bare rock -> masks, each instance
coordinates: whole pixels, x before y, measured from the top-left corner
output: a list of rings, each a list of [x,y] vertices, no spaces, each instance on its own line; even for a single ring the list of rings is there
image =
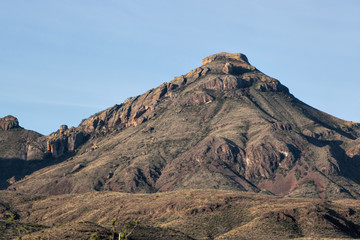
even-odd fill
[[[196,93],[198,94],[193,94],[187,97],[181,104],[182,106],[186,106],[197,105],[209,103],[213,101],[214,99],[213,97],[208,94],[204,93]]]
[[[278,168],[282,168],[288,170],[292,168],[294,164],[298,157],[298,151],[297,147],[278,142],[268,142],[266,143],[262,143],[248,146],[246,149],[246,158],[245,156],[246,170],[245,175],[247,179],[253,179],[259,177],[266,178],[270,178],[273,174]]]
[[[31,144],[28,144],[27,147],[26,160],[36,160],[43,159],[44,155],[44,150],[38,147]]]
[[[357,145],[353,147],[346,151],[347,156],[349,156],[351,158],[356,158],[360,159],[360,144],[358,145]],[[357,140],[360,142],[360,139]]]
[[[16,117],[9,115],[2,118],[0,118],[0,128],[6,131],[12,129],[21,127],[19,125],[18,119]]]
[[[64,132],[50,136],[48,137],[47,142],[47,152],[51,153],[53,157],[59,157],[69,152],[73,152],[74,151],[88,139],[88,135],[85,133],[81,131],[76,130],[75,128],[71,128]]]
[[[237,89],[246,87],[250,85],[250,82],[247,81],[237,77],[230,75],[226,75],[224,76],[214,77],[209,79],[209,80],[198,86],[197,89],[209,89],[218,90],[233,89]]]
[[[66,125],[61,125],[59,131],[60,134],[64,133],[68,128],[68,126]]]
[[[224,73],[227,74],[231,74],[233,72],[234,66],[232,63],[227,62],[224,67],[223,70]]]
[[[270,81],[265,81],[257,82],[255,86],[256,89],[261,91],[280,92],[288,92],[288,91],[287,87],[283,86],[280,82],[274,79]]]
[[[273,131],[274,130],[288,131],[292,130],[292,128],[291,124],[290,124],[287,122],[276,122],[274,123],[273,123],[271,127]]]
[[[239,53],[234,54],[230,53],[222,52],[221,53],[215,54],[205,58],[202,61],[202,65],[206,65],[206,64],[210,63],[215,60],[232,60],[239,61],[244,63],[249,64],[247,57],[243,54]]]

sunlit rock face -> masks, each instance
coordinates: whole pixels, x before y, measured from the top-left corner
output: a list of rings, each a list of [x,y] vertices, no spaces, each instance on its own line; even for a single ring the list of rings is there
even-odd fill
[[[18,119],[16,117],[9,115],[2,118],[0,118],[0,128],[6,131],[12,129],[21,127],[19,125]]]

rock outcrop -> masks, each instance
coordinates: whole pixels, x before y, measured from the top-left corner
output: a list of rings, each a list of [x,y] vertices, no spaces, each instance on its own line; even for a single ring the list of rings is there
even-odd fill
[[[19,126],[19,123],[17,118],[13,116],[7,116],[0,119],[0,127],[3,131],[0,135],[0,159],[9,159],[26,160],[43,159],[45,150],[43,146],[43,140],[42,135],[37,133],[30,130],[26,130]]]
[[[61,125],[59,130],[56,132],[47,137],[46,150],[49,154],[50,152],[53,157],[58,157],[62,156],[67,153],[72,153],[81,145],[86,142],[87,139],[89,135],[86,133],[80,130],[73,127],[69,129],[66,125]]]
[[[212,62],[216,60],[232,60],[243,63],[248,64],[249,64],[249,62],[247,58],[244,54],[238,53],[233,54],[233,53],[222,52],[222,53],[215,54],[207,57],[202,60],[202,65],[205,65]]]
[[[9,115],[2,118],[0,118],[0,128],[6,131],[12,129],[16,128],[20,128],[18,120],[16,117]]]

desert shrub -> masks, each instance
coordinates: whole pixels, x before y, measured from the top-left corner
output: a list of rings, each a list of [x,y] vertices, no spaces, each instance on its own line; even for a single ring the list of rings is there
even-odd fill
[[[90,240],[98,240],[101,238],[95,233],[91,235],[89,239]]]
[[[296,168],[295,173],[296,180],[299,180],[301,176],[301,174],[300,170],[297,169]]]
[[[138,225],[139,223],[137,220],[129,222],[124,225],[120,226],[122,227],[117,226],[118,220],[115,218],[114,218],[111,223],[112,227],[111,231],[111,235],[109,238],[112,240],[117,240],[115,239],[122,240],[128,240],[128,238],[133,232]],[[122,230],[117,230],[120,228]]]

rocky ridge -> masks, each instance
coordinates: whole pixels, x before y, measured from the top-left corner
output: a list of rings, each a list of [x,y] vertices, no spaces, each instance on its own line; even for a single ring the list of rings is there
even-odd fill
[[[87,136],[94,134],[105,134],[116,129],[120,130],[128,127],[140,124],[150,119],[155,115],[155,111],[161,100],[172,97],[172,92],[179,88],[183,88],[209,73],[214,76],[204,83],[196,87],[195,90],[207,89],[220,90],[245,88],[254,85],[256,89],[263,91],[281,91],[288,92],[288,89],[278,81],[263,74],[254,67],[250,65],[245,55],[241,54],[220,53],[209,56],[202,61],[203,65],[191,71],[187,74],[177,77],[172,81],[168,83],[164,83],[157,88],[149,90],[145,94],[135,97],[131,97],[125,100],[123,104],[116,105],[106,110],[96,114],[87,119],[83,120],[78,128],[74,128],[68,129],[67,126],[50,135],[47,145],[47,151],[51,152],[56,158],[69,151],[74,151],[80,144],[84,142]],[[182,105],[194,105],[211,102],[213,97],[203,92],[182,101]],[[219,61],[226,62],[224,66],[218,64]],[[242,74],[241,78],[235,77]]]

